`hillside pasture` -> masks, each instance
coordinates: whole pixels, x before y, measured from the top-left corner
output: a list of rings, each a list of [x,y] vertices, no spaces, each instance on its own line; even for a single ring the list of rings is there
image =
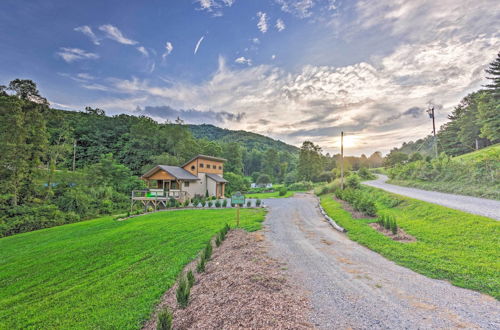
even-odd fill
[[[61,329],[137,329],[148,319],[162,294],[172,286],[183,267],[195,258],[211,237],[227,223],[235,225],[235,209],[218,210],[185,210],[173,212],[159,212],[116,222],[108,217],[26,233],[0,239],[0,325],[0,329],[40,328]],[[241,227],[250,231],[260,229],[265,213],[264,209],[241,209]]]

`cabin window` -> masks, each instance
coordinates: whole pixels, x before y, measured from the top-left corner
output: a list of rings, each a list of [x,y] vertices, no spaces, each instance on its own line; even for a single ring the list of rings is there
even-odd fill
[[[185,182],[184,185],[184,187],[189,187],[189,182]]]
[[[192,169],[194,172],[195,168],[195,165],[192,165],[191,167],[191,171]]]
[[[219,170],[222,170],[222,166],[219,166]]]
[[[207,168],[210,168],[211,167],[210,164],[207,164]]]
[[[204,168],[204,164],[202,163],[200,163],[199,166],[200,168]]]
[[[179,189],[178,188],[178,186],[177,182],[173,181],[172,181],[170,185],[170,189],[175,190]]]

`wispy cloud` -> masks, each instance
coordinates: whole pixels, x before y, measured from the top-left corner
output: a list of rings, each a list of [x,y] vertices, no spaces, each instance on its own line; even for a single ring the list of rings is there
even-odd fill
[[[223,16],[222,10],[220,10],[224,7],[230,7],[234,4],[235,0],[196,0],[195,2],[199,5],[196,9],[212,13],[214,17],[218,17]]]
[[[171,42],[166,42],[165,47],[165,51],[162,56],[163,60],[164,59],[169,55],[170,55],[173,50],[173,46]]]
[[[205,36],[202,36],[198,41],[196,44],[194,51],[194,54],[198,54],[197,53],[202,42],[204,40]]]
[[[277,4],[281,5],[281,10],[296,16],[300,18],[304,18],[309,17],[313,14],[311,10],[315,4],[315,0],[276,0]]]
[[[255,44],[260,44],[260,42],[259,38],[256,38],[256,37],[252,39],[252,42]]]
[[[136,48],[140,53],[147,57],[149,57],[149,53],[146,49],[145,47],[141,46],[140,46]]]
[[[134,40],[128,38],[124,36],[122,32],[116,27],[110,24],[105,24],[107,25],[101,25],[98,29],[104,32],[108,38],[112,39],[122,44],[129,45],[136,45],[138,42]]]
[[[57,52],[57,56],[58,54],[62,59],[68,63],[69,63],[80,60],[89,59],[95,59],[99,58],[99,55],[94,53],[88,52],[84,50],[77,48],[73,48],[61,47],[59,52]]]
[[[258,19],[257,26],[260,32],[265,33],[267,32],[268,28],[268,18],[266,13],[264,12],[259,11],[257,14]]]
[[[235,59],[235,62],[239,64],[245,64],[250,65],[252,64],[252,60],[244,57],[242,56],[243,57],[239,57]]]
[[[284,22],[281,18],[280,18],[276,20],[276,24],[275,25],[276,29],[280,32],[284,30],[286,27],[285,23]]]
[[[74,31],[80,32],[89,37],[92,42],[96,45],[100,45],[100,41],[99,40],[90,27],[86,25],[82,26],[81,26],[74,28]]]

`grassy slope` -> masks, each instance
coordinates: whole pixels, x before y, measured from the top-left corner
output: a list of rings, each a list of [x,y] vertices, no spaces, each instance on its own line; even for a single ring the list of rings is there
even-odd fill
[[[0,239],[0,329],[27,328],[106,328],[127,329],[138,328],[148,317],[161,296],[175,281],[176,277],[186,264],[193,259],[210,238],[227,223],[234,224],[235,210],[189,210],[170,212],[161,212],[134,218],[121,222],[113,221],[109,217],[22,234]],[[258,230],[266,212],[262,209],[241,209],[241,226],[248,230]]]
[[[491,219],[404,197],[398,197],[405,201],[396,208],[387,208],[382,205],[381,200],[393,195],[374,188],[369,188],[378,200],[377,204],[379,212],[395,216],[399,225],[407,232],[417,238],[418,242],[410,243],[399,243],[388,238],[366,225],[377,220],[355,219],[328,195],[322,195],[321,204],[329,215],[342,226],[348,230],[349,237],[403,266],[430,277],[448,280],[456,286],[473,289],[493,296],[500,300],[500,222]]]
[[[465,184],[461,180],[449,181],[434,181],[434,182],[418,180],[397,180],[393,179],[388,181],[388,183],[427,190],[431,190],[486,198],[500,200],[500,182],[492,181],[490,185],[478,184],[473,184],[469,183]],[[500,162],[500,144],[497,144],[469,153],[458,156],[453,158],[453,161],[472,162],[479,162],[482,160],[489,160],[498,159]]]

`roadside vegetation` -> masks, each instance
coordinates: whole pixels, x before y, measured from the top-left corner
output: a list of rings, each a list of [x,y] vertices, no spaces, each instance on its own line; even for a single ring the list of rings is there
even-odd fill
[[[500,200],[500,143],[475,152],[457,157],[449,157],[444,154],[435,159],[424,160],[420,157],[416,160],[402,164],[398,164],[389,170],[390,183],[430,190],[434,190],[459,194],[495,199]]]
[[[173,285],[186,264],[195,259],[208,242],[226,223],[235,224],[235,209],[189,210],[175,212],[158,212],[122,221],[114,221],[108,217],[11,236],[0,239],[0,329],[26,328],[102,328],[137,329],[148,319],[163,293]],[[241,209],[240,226],[249,231],[259,230],[265,214],[264,209]],[[166,324],[169,318],[166,314],[163,318]]]
[[[360,187],[356,193],[359,198],[372,201],[376,209],[377,218],[354,218],[331,193],[326,193],[321,196],[321,205],[331,218],[347,230],[349,238],[377,252],[403,266],[430,277],[449,281],[454,285],[479,291],[500,299],[500,264],[498,260],[498,250],[500,246],[500,222],[491,219],[396,195],[372,187]],[[395,236],[400,231],[409,235],[410,240],[404,243],[391,236],[391,231]],[[388,234],[384,234],[376,230],[375,227],[384,228]]]

